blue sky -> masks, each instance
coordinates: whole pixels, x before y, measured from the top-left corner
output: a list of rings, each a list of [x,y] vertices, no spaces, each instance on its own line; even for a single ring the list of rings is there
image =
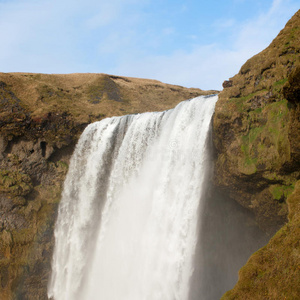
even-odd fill
[[[74,73],[83,72],[104,73],[127,76],[156,79],[168,83],[205,89],[221,89],[222,82],[237,73],[246,60],[269,45],[290,18],[300,7],[300,0],[138,0],[0,0],[0,28],[1,36],[0,59],[0,72]]]

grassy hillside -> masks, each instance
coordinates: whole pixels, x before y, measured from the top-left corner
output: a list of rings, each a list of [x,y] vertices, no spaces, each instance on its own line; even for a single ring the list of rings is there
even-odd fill
[[[31,112],[33,116],[40,117],[47,113],[54,111],[65,111],[73,115],[76,121],[83,122],[88,122],[94,119],[98,119],[104,116],[107,117],[149,111],[161,111],[172,107],[179,102],[185,100],[201,95],[213,93],[210,91],[202,91],[198,89],[187,89],[183,87],[165,84],[155,80],[121,77],[103,74],[76,74],[60,75],[16,73],[0,73],[0,81],[4,82],[17,98],[21,100],[23,106]]]

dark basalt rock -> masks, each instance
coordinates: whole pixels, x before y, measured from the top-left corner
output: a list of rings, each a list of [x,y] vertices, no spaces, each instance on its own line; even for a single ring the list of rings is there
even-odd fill
[[[299,103],[300,101],[300,68],[298,65],[290,74],[287,82],[283,88],[283,94],[286,99],[291,102],[295,103]]]
[[[232,86],[232,81],[231,80],[227,80],[225,81],[224,81],[222,85],[224,87],[222,88],[227,88]]]

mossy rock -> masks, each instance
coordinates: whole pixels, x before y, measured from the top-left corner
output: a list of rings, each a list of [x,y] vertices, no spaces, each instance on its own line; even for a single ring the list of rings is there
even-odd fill
[[[27,195],[31,191],[33,187],[32,185],[31,178],[26,174],[17,171],[3,170],[4,169],[0,170],[0,192],[8,193],[14,196],[23,196]]]
[[[252,255],[246,265],[239,271],[239,280],[236,286],[231,290],[224,294],[221,300],[243,299],[248,300],[256,299],[260,300],[267,299],[287,299],[291,300],[298,299],[300,294],[300,259],[300,243],[299,239],[300,233],[300,180],[295,184],[295,188],[287,200],[289,207],[289,222],[277,232],[267,245]]]

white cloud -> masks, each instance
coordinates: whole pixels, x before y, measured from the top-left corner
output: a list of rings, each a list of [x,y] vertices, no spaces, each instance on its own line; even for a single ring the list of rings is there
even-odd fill
[[[163,28],[162,31],[163,35],[167,36],[170,35],[174,34],[175,33],[175,29],[171,27],[166,27],[168,28]]]
[[[219,49],[217,45],[209,45],[205,46],[199,46],[189,53],[181,51],[176,52],[168,56],[152,56],[142,60],[134,61],[130,59],[124,60],[121,66],[111,70],[113,73],[130,76],[137,76],[139,73],[139,77],[159,79],[164,82],[187,86],[190,87],[199,87],[203,89],[221,89],[221,84],[229,75],[233,75],[240,66],[242,61],[244,61],[245,54],[234,51],[224,51]]]
[[[277,35],[291,16],[297,11],[297,5],[292,1],[284,0],[286,1],[278,0],[274,0],[269,10],[265,13],[258,16],[254,19],[248,21],[240,25],[240,29],[238,31],[236,35],[236,39],[234,44],[234,48],[240,53],[245,53],[245,60],[251,57],[261,51],[268,46]]]
[[[147,19],[147,13],[141,9],[144,3],[150,4],[150,0],[79,0],[75,1],[67,0],[11,0],[10,2],[0,3],[0,28],[1,36],[0,61],[1,71],[23,71],[56,73],[63,72],[104,72],[114,74],[148,78],[153,78],[170,83],[207,89],[221,89],[222,82],[235,74],[246,60],[267,46],[291,16],[298,8],[295,0],[274,0],[268,12],[239,24],[235,19],[224,19],[216,20],[211,26],[216,36],[226,34],[225,38],[206,45],[198,32],[184,32],[186,39],[191,41],[193,48],[188,48],[185,44],[178,45],[173,40],[179,36],[178,28],[173,27],[173,23],[164,23],[164,27],[157,29],[153,24],[154,20]],[[169,37],[172,42],[173,51],[163,49],[166,54],[162,56],[161,46]],[[181,6],[185,12],[189,10],[187,6]]]
[[[283,27],[288,19],[297,11],[296,4],[287,5],[289,1],[274,0],[269,10],[264,14],[259,15],[253,19],[248,20],[241,24],[235,24],[236,26],[231,31],[233,43],[229,44],[216,43],[211,45],[200,45],[196,46],[190,51],[176,50],[172,55],[158,56],[148,56],[147,58],[139,59],[128,57],[116,68],[112,69],[111,71],[120,75],[136,76],[147,78],[155,78],[164,82],[192,87],[198,87],[202,89],[222,89],[222,82],[237,73],[242,65],[251,57],[259,52],[269,45]],[[227,21],[226,27],[232,27],[233,21]]]
[[[113,24],[119,16],[121,12],[122,6],[122,2],[120,1],[113,1],[109,0],[111,1],[100,1],[98,5],[96,5],[96,11],[86,20],[86,24],[89,29],[95,29],[101,27],[102,27]]]
[[[136,4],[138,0],[109,0],[111,1],[83,0],[72,1],[68,0],[29,0],[25,2],[16,0],[6,3],[0,3],[0,29],[1,35],[0,60],[1,71],[7,72],[12,71],[51,72],[56,68],[57,72],[65,72],[76,71],[76,64],[80,66],[84,65],[83,58],[94,60],[86,53],[92,52],[96,55],[102,52],[115,51],[121,48],[126,39],[122,34],[120,18],[125,15],[125,21],[132,24],[133,19],[121,12],[131,4]],[[87,69],[82,71],[89,72],[87,64]],[[104,26],[109,27],[103,30]]]
[[[220,19],[216,20],[213,24],[213,27],[218,31],[222,31],[227,30],[233,27],[236,23],[236,21],[232,18],[230,19]]]

